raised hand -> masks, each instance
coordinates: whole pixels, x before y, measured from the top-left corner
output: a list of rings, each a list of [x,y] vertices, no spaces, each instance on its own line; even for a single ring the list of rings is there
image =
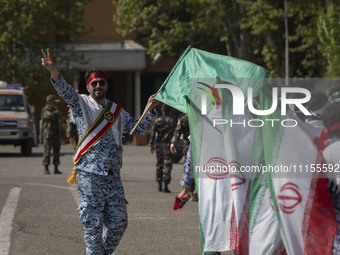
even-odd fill
[[[42,64],[51,74],[52,77],[56,82],[59,78],[59,72],[55,65],[51,56],[49,48],[47,50],[47,55],[43,49],[41,49],[41,51],[43,56],[42,60]]]
[[[155,94],[154,94],[150,96],[148,100],[148,106],[150,103],[150,106],[149,111],[150,111],[161,102],[157,101],[159,100],[157,100],[153,98],[157,95]]]

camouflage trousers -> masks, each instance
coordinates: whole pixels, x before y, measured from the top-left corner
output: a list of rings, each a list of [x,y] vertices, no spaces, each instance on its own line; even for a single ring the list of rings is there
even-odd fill
[[[52,161],[53,165],[60,165],[60,147],[61,143],[59,138],[57,139],[44,139],[43,144],[44,148],[43,161],[43,165],[46,166],[50,165],[51,151],[52,149],[53,153],[53,159]]]
[[[157,159],[156,170],[156,181],[162,181],[165,183],[169,184],[171,181],[172,160],[172,155],[170,151],[170,144],[166,143],[160,143],[156,145],[156,155]]]
[[[102,176],[77,170],[77,182],[78,194],[80,202],[79,208],[79,219],[84,228],[84,239],[86,247],[86,255],[101,255],[112,254],[118,245],[127,227],[127,221],[128,219],[126,207],[127,202],[125,199],[123,187],[120,179],[112,175]]]

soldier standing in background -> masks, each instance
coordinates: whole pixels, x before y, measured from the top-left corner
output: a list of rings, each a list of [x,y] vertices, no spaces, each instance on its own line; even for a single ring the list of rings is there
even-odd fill
[[[156,170],[156,180],[158,183],[158,190],[167,193],[172,192],[168,189],[168,185],[171,180],[172,160],[172,156],[170,150],[170,143],[175,127],[175,122],[173,118],[169,116],[169,107],[165,105],[161,107],[162,115],[157,118],[154,123],[151,134],[150,139],[150,152],[153,153],[156,147],[156,155],[157,159]],[[164,182],[164,189],[162,186],[162,182]]]
[[[51,148],[53,151],[53,156],[54,174],[63,174],[59,171],[58,166],[60,163],[60,151],[61,139],[60,118],[60,114],[58,110],[55,105],[56,101],[56,97],[53,95],[48,95],[46,99],[46,105],[42,108],[41,115],[43,133],[43,139],[44,153],[43,158],[44,174],[50,174],[49,168],[50,162],[51,152]]]
[[[182,134],[183,144],[183,149],[182,153],[185,157],[187,154],[187,152],[189,145],[190,142],[188,138],[190,134],[188,119],[188,115],[184,115],[179,118],[172,138],[171,141],[170,149],[171,153],[176,154],[177,152],[176,146],[180,141],[181,136]]]

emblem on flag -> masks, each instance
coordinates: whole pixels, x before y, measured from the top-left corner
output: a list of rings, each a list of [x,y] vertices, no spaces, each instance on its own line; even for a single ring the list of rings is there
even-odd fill
[[[226,160],[222,158],[218,157],[213,157],[209,159],[204,167],[207,175],[210,179],[216,180],[220,180],[226,178],[229,173],[228,166],[228,164]]]
[[[279,206],[283,213],[290,214],[292,214],[295,210],[298,205],[302,202],[302,198],[299,191],[299,185],[298,187],[295,183],[289,182],[287,182],[281,187],[280,192],[277,196],[277,198],[279,202]]]

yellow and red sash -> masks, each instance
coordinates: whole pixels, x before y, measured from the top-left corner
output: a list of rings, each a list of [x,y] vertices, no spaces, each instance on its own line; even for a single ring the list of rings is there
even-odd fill
[[[114,105],[112,101],[108,100],[107,104],[100,115],[96,120],[86,132],[80,140],[78,144],[74,154],[73,159],[75,166],[79,162],[80,158],[98,141],[100,140],[113,125],[118,118],[122,108],[118,105]],[[72,175],[67,182],[70,183],[75,183],[76,170],[74,167]]]

